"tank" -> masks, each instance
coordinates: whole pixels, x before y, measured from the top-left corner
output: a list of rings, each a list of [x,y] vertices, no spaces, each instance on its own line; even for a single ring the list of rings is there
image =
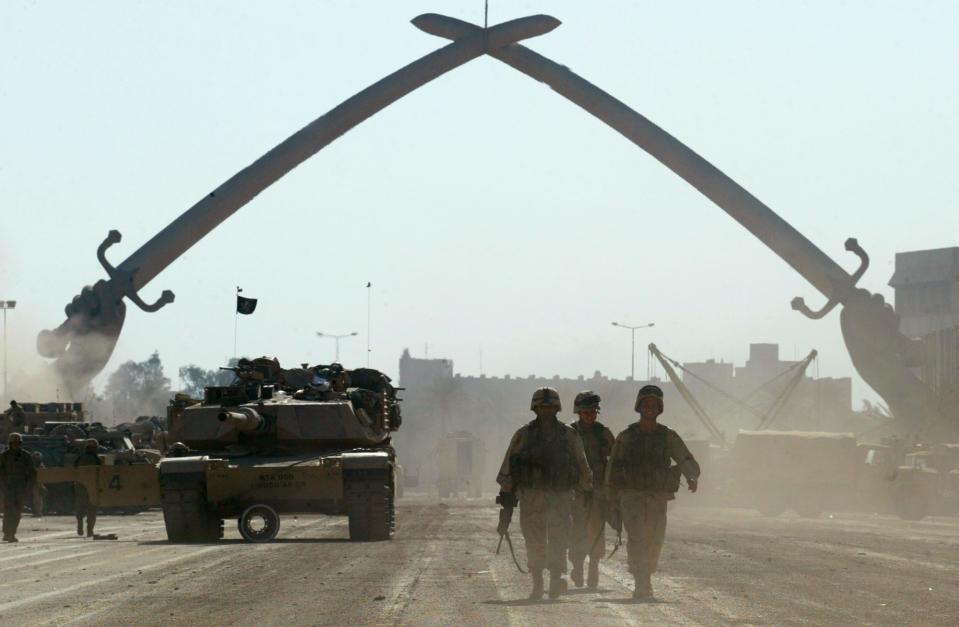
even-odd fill
[[[161,498],[168,539],[177,542],[208,542],[222,538],[224,519],[236,519],[241,536],[252,543],[274,540],[280,528],[280,514],[315,513],[348,517],[351,541],[389,540],[394,529],[395,457],[390,434],[401,426],[401,415],[397,391],[386,374],[368,367],[349,370],[338,364],[283,369],[276,359],[263,358],[239,361],[234,382],[228,386],[206,388],[202,402],[184,405],[168,415],[168,439],[172,443],[160,465]]]

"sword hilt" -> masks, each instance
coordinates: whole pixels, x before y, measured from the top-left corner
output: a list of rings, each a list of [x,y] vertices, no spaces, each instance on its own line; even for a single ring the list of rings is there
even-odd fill
[[[855,238],[848,238],[844,245],[846,250],[852,252],[860,258],[860,266],[850,277],[848,281],[844,281],[840,284],[833,284],[833,295],[821,309],[814,311],[809,308],[802,297],[795,297],[791,302],[791,308],[811,319],[820,319],[824,317],[843,301],[865,272],[869,265],[869,256],[859,245]]]
[[[120,298],[125,296],[142,310],[148,313],[156,312],[167,304],[176,300],[173,292],[169,290],[163,290],[159,298],[152,304],[147,304],[142,300],[133,284],[133,277],[137,270],[125,271],[114,267],[106,258],[106,250],[114,244],[122,241],[122,234],[114,229],[109,232],[106,238],[102,241],[97,250],[97,258],[109,276],[114,286],[115,291]]]

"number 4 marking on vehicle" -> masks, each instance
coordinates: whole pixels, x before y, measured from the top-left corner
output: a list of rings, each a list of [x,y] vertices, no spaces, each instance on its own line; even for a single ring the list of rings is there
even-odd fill
[[[109,484],[109,488],[118,490],[121,488],[120,477],[118,474],[114,474]]]

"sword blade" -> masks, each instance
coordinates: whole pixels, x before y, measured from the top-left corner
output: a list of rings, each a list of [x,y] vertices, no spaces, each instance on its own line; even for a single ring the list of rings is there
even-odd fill
[[[141,288],[208,233],[260,193],[314,154],[351,129],[400,98],[440,76],[484,54],[490,46],[499,46],[547,33],[559,25],[559,21],[549,16],[537,15],[509,21],[490,28],[488,32],[474,31],[398,70],[356,94],[291,136],[225,182],[194,205],[132,254],[117,267],[123,271],[136,271],[133,278],[134,288]]]
[[[828,299],[833,297],[834,285],[849,285],[851,276],[831,258],[767,206],[707,160],[661,128],[614,97],[567,68],[519,44],[514,44],[488,54],[540,82],[546,83],[555,91],[601,120],[659,161],[707,197],[748,230],[800,274]],[[444,16],[432,15],[431,19],[413,23],[428,33],[454,40],[482,29],[470,23]]]
[[[96,285],[97,294],[86,287],[73,303],[91,301],[74,312],[68,304],[68,319],[52,331],[41,331],[37,339],[38,351],[44,356],[57,358],[56,367],[70,388],[80,389],[102,370],[111,355],[122,328],[124,314],[123,295],[138,291],[218,225],[291,170],[361,122],[421,86],[492,49],[549,32],[561,23],[554,18],[542,14],[505,22],[484,31],[473,32],[407,65],[356,94],[291,136],[229,179],[182,214],[117,266],[118,273],[131,277],[128,285],[114,285],[114,281],[102,281]]]

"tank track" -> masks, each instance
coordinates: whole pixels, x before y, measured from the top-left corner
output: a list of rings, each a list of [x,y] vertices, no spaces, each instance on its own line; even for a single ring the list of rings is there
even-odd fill
[[[161,499],[165,525],[169,541],[184,543],[214,542],[223,538],[223,520],[211,514],[208,508],[206,496],[205,477],[201,475],[194,476],[174,475],[161,478]]]
[[[385,541],[390,539],[395,528],[394,486],[389,472],[381,469],[371,470],[366,469],[346,471],[344,497],[349,523],[349,532],[351,541]]]

